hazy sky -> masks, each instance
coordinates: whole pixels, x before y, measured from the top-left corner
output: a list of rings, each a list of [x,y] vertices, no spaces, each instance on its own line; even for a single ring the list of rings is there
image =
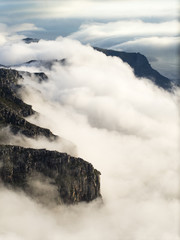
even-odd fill
[[[14,28],[26,36],[47,39],[54,39],[59,36],[67,36],[80,41],[85,44],[89,44],[94,46],[132,52],[140,52],[146,56],[154,67],[169,78],[178,79],[178,54],[179,32],[178,12],[179,4],[178,0],[114,0],[56,0],[52,1],[48,0],[40,1],[42,0],[0,0],[0,22],[5,24],[9,27]],[[17,25],[25,23],[33,24],[37,27],[18,29]]]

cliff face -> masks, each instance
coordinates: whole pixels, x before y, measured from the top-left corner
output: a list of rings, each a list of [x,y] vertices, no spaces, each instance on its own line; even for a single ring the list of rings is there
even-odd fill
[[[67,204],[74,204],[82,201],[89,202],[101,196],[100,191],[100,173],[89,163],[79,158],[75,158],[70,156],[65,153],[61,153],[54,151],[48,151],[44,149],[39,149],[23,148],[18,146],[6,145],[0,145],[0,180],[7,186],[11,186],[12,188],[24,190],[26,193],[37,200],[41,198],[41,202],[46,202],[45,199],[49,199],[48,201]],[[25,118],[35,113],[30,105],[28,105],[23,102],[18,94],[18,90],[21,86],[18,84],[18,80],[24,77],[20,74],[25,74],[31,77],[32,73],[17,72],[19,71],[2,68],[0,70],[0,129],[5,126],[9,126],[13,134],[19,133],[32,138],[39,136],[44,136],[53,141],[57,138],[49,129],[42,128],[28,122]],[[34,74],[40,82],[47,80],[47,76],[43,73],[36,73]],[[54,189],[53,194],[50,189]]]
[[[0,177],[5,184],[12,186],[16,188],[20,188],[29,193],[29,189],[31,189],[31,181],[28,181],[32,175],[36,175],[36,173],[40,173],[52,180],[51,181],[51,185],[56,186],[59,197],[59,201],[66,204],[72,204],[83,201],[88,202],[101,196],[100,193],[100,172],[93,168],[91,164],[79,158],[75,158],[70,156],[65,153],[61,153],[54,151],[48,151],[44,149],[35,150],[33,149],[7,145],[1,145],[0,148]]]
[[[14,146],[7,146],[0,145],[0,161],[2,166],[0,172],[0,176],[3,182],[14,187],[24,189],[22,190],[28,191],[31,183],[27,180],[35,173],[40,173],[47,177],[51,179],[51,184],[57,186],[57,188],[61,201],[68,204],[77,202],[84,201],[88,202],[100,196],[100,186],[99,177],[100,173],[96,170],[95,170],[91,164],[79,158],[74,158],[70,156],[65,153],[61,153],[54,151],[48,151],[44,149],[35,150],[28,148],[28,149],[20,147]]]
[[[0,71],[0,125],[3,126],[9,126],[11,130],[14,134],[20,133],[28,137],[36,137],[41,135],[53,140],[57,137],[48,129],[42,128],[33,124],[32,124],[26,120],[24,118],[29,116],[35,113],[30,105],[26,104],[21,100],[19,95],[17,94],[18,90],[21,86],[18,84],[18,80],[23,78],[21,74],[18,71],[14,70],[1,68]],[[46,76],[42,73],[36,73],[36,76],[39,77],[39,81],[42,81]]]

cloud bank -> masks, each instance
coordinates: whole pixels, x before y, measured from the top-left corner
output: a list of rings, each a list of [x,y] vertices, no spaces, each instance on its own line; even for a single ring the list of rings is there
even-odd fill
[[[105,23],[99,23],[85,24],[81,26],[79,31],[71,35],[72,39],[77,39],[81,41],[86,43],[89,41],[104,39],[105,38],[122,37],[126,36],[127,37],[132,36],[130,37],[136,36],[134,37],[145,36],[165,36],[163,35],[170,36],[174,36],[178,34],[179,28],[179,23],[177,20],[166,22],[154,23],[148,22],[144,22],[140,20],[136,20],[132,21],[128,20],[129,21],[117,21]]]
[[[66,64],[55,63],[51,70],[36,65],[32,66],[26,65],[15,67],[20,70],[35,71],[43,71],[49,76],[49,81],[40,84],[27,78],[22,83],[25,89],[22,93],[24,101],[32,105],[35,110],[40,113],[38,118],[31,117],[27,119],[36,124],[49,128],[56,134],[73,142],[76,146],[78,156],[90,162],[102,173],[101,188],[104,204],[100,205],[99,201],[88,204],[81,204],[67,208],[62,206],[51,208],[44,208],[25,196],[21,193],[17,193],[1,188],[0,209],[2,218],[0,220],[0,239],[16,240],[29,239],[33,240],[40,239],[94,239],[103,240],[107,239],[140,240],[148,239],[169,240],[179,240],[179,212],[180,208],[179,173],[179,127],[178,104],[178,91],[173,95],[162,90],[153,85],[148,79],[137,79],[129,66],[116,57],[108,57],[101,53],[94,50],[89,46],[83,46],[77,41],[60,37],[55,41],[46,41],[42,40],[38,43],[26,44],[22,42],[3,45],[0,50],[0,64],[19,64],[32,59],[41,60],[61,59],[66,58]]]

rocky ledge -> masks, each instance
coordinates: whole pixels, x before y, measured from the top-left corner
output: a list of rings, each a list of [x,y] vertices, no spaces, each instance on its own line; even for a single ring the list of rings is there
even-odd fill
[[[48,151],[44,149],[39,149],[23,148],[18,146],[4,145],[0,145],[0,178],[6,186],[10,186],[14,188],[23,190],[27,193],[32,197],[36,197],[37,190],[39,191],[39,195],[43,194],[43,187],[37,188],[33,183],[32,179],[36,179],[36,181],[40,181],[43,186],[42,175],[48,179],[49,189],[52,188],[56,189],[57,195],[55,200],[59,203],[69,204],[73,204],[84,201],[87,202],[91,201],[101,196],[100,191],[100,172],[93,168],[92,164],[89,163],[79,158],[72,157],[65,153],[61,153],[54,151]]]

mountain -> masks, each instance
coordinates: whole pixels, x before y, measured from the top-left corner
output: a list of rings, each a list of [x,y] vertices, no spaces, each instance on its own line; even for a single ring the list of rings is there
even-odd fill
[[[135,75],[140,78],[142,77],[150,79],[153,83],[162,88],[168,91],[172,91],[173,87],[174,84],[178,86],[180,85],[179,83],[175,84],[173,81],[162,75],[159,72],[152,68],[149,62],[145,56],[140,53],[135,53],[131,52],[131,53],[121,51],[117,51],[109,49],[105,49],[97,47],[94,47],[95,50],[102,52],[107,56],[117,57],[121,59],[122,61],[127,63],[133,68],[134,72]],[[27,64],[38,64],[47,68],[51,68],[54,63],[54,61],[58,62],[60,61],[65,64],[66,58],[62,60],[43,61],[39,61],[33,60],[26,63]],[[31,38],[22,39],[27,43],[39,42],[39,39]]]
[[[103,52],[105,55],[115,57],[122,59],[122,61],[128,63],[134,70],[134,72],[136,76],[141,78],[142,77],[147,78],[151,80],[158,86],[166,90],[170,91],[172,88],[172,81],[169,79],[160,74],[160,73],[152,68],[147,59],[145,56],[139,53],[131,53],[120,51],[111,50],[94,47],[97,51]]]
[[[39,149],[23,148],[19,146],[7,145],[4,140],[7,136],[0,136],[0,179],[4,184],[5,186],[23,190],[29,195],[42,203],[48,197],[51,202],[56,201],[56,203],[71,204],[77,203],[83,201],[89,202],[101,196],[100,191],[100,172],[93,168],[91,164],[79,158],[75,158],[65,153],[61,153],[54,151],[48,151],[44,149]],[[0,130],[8,126],[13,134],[17,134],[31,138],[36,138],[41,135],[51,141],[55,141],[60,137],[55,135],[49,130],[33,124],[27,121],[25,118],[34,114],[36,114],[30,105],[23,102],[17,91],[22,87],[17,81],[23,79],[23,73],[31,77],[32,73],[18,71],[10,69],[0,68]],[[47,76],[43,73],[36,73],[36,77],[41,81],[47,81]],[[56,194],[49,197],[49,189],[53,189],[55,189]],[[44,187],[43,183],[47,183],[45,187]]]
[[[53,140],[58,137],[56,136],[48,129],[42,128],[31,123],[24,119],[27,117],[35,113],[31,106],[24,103],[21,99],[17,92],[18,92],[19,87],[20,89],[22,87],[18,84],[18,80],[23,78],[21,74],[18,71],[10,69],[5,69],[1,68],[0,71],[0,126],[3,127],[9,126],[11,130],[14,134],[20,133],[28,137],[33,137],[44,136],[52,140]],[[36,74],[38,77],[40,73],[40,79],[40,81],[42,76],[41,72]],[[28,74],[31,76],[31,73]]]
[[[58,203],[71,204],[77,203],[82,201],[89,202],[101,196],[100,193],[100,172],[93,168],[91,164],[79,158],[75,158],[70,156],[65,153],[61,153],[54,151],[48,151],[44,149],[40,149],[22,148],[22,147],[6,145],[7,146],[0,145],[0,162],[2,166],[0,169],[0,177],[6,186],[10,185],[12,187],[23,190],[32,197],[40,197],[43,202],[42,196],[44,195],[44,198],[48,193],[43,188],[45,179],[48,179],[47,187],[50,189],[55,189],[56,194],[50,196],[50,200]],[[40,186],[33,184],[34,181],[38,181]]]
[[[24,38],[23,41],[28,44],[33,42],[36,43],[40,41],[39,39],[33,38]]]

